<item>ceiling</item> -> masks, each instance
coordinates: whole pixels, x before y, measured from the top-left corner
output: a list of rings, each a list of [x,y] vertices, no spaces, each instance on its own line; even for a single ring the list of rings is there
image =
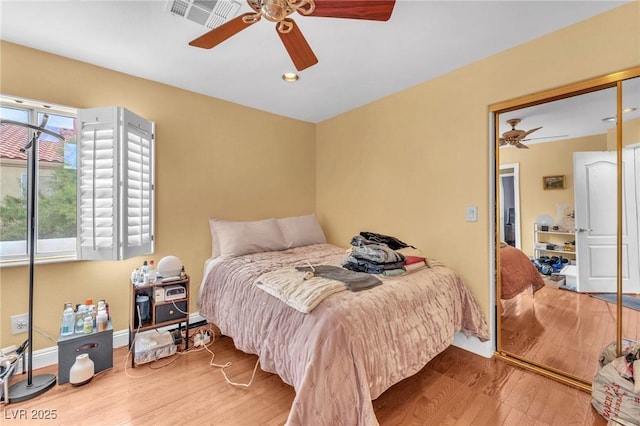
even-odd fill
[[[518,118],[522,120],[515,128],[522,130],[527,130],[539,127],[543,127],[528,136],[525,145],[603,134],[616,127],[615,121],[605,121],[604,118],[615,118],[617,111],[617,93],[616,88],[609,88],[576,96],[500,114],[500,135],[511,128],[505,121],[514,118]],[[636,108],[623,114],[623,121],[640,118],[640,78],[623,81],[622,90],[622,108]]]
[[[287,83],[280,77],[294,68],[271,22],[262,20],[209,51],[189,46],[189,42],[209,29],[165,11],[166,1],[51,1],[0,0],[0,37],[4,40],[206,95],[276,114],[313,123],[317,123],[499,52],[622,5],[628,1],[447,1],[398,0],[388,22],[293,16],[320,62],[302,72],[297,83]],[[521,127],[534,128],[533,120],[523,120]],[[243,0],[239,13],[251,11]]]

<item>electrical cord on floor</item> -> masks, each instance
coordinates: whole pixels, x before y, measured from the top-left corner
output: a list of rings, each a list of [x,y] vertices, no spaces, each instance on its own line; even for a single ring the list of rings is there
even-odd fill
[[[224,364],[218,364],[214,363],[214,361],[216,354],[212,351],[206,346],[203,347],[212,355],[209,365],[215,367],[219,368],[223,375],[227,383],[234,386],[247,388],[250,387],[253,382],[259,363],[259,357],[256,361],[250,381],[247,383],[237,383],[230,380],[226,374],[225,369],[230,367],[233,365],[231,361]],[[213,344],[213,338],[211,342]]]
[[[196,346],[195,341],[195,337],[199,334],[204,336],[202,327],[192,333],[190,339],[193,339],[193,344],[187,351],[179,353],[179,355],[185,355],[191,352],[200,352],[205,350],[212,355],[209,365],[220,369],[227,383],[234,386],[248,388],[253,382],[259,363],[259,358],[256,360],[250,381],[247,383],[238,383],[231,381],[227,375],[225,370],[233,365],[231,361],[224,364],[217,364],[214,362],[216,355],[209,347],[215,342],[215,333],[210,325],[204,328],[204,333],[209,336],[210,339],[208,343],[202,344]]]
[[[147,374],[138,376],[130,375],[128,366],[132,352],[133,344],[129,349],[124,361],[124,368],[126,376],[133,378],[144,378],[174,363],[180,356],[203,351],[209,352],[212,356],[209,365],[220,369],[227,383],[234,386],[247,388],[251,386],[255,377],[259,363],[259,358],[256,360],[250,381],[247,383],[238,383],[230,380],[225,370],[233,365],[231,361],[224,364],[216,364],[214,361],[216,355],[209,347],[215,342],[215,333],[210,326],[203,329],[202,327],[194,331],[189,339],[193,344],[186,350],[182,352],[176,352],[170,361],[158,367],[148,366],[151,371]],[[199,334],[202,335],[207,334],[211,340],[209,342],[195,346],[195,336]],[[134,334],[134,340],[142,326],[140,322]],[[183,334],[183,338],[187,338]]]

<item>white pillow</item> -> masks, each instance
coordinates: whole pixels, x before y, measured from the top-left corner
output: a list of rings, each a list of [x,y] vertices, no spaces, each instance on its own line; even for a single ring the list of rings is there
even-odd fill
[[[213,218],[209,220],[212,234],[212,254],[214,257],[219,256],[223,258],[229,258],[252,253],[282,250],[286,249],[286,245],[281,231],[276,220],[272,218],[258,221],[247,222],[233,221],[227,221]]]
[[[215,222],[220,221],[222,221],[220,219],[212,218],[209,219],[210,230],[212,241],[212,258],[214,258],[220,256],[220,249],[218,241],[218,237],[216,233]]]
[[[291,248],[316,244],[322,244],[326,243],[326,237],[314,213],[309,215],[276,219],[280,227],[287,248]]]

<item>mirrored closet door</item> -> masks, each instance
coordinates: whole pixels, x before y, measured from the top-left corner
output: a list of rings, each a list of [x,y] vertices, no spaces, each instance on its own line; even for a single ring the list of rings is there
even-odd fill
[[[637,156],[640,152],[640,67],[611,75],[492,106],[491,111],[495,126],[496,268],[497,355],[587,390],[597,371],[600,352],[606,345],[616,342],[619,348],[623,338],[640,340],[640,310],[640,281],[640,262],[638,214],[640,170]]]
[[[622,180],[623,184],[622,193],[621,218],[622,225],[622,261],[621,265],[623,280],[622,279],[621,304],[619,315],[621,319],[619,333],[621,339],[629,339],[640,342],[640,214],[638,210],[640,206],[640,120],[638,111],[640,110],[640,77],[624,80],[621,85],[622,131],[620,147],[623,167],[622,172]]]

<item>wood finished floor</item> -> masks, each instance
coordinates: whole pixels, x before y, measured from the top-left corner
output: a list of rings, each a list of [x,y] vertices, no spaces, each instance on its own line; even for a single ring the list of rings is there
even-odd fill
[[[253,385],[247,389],[234,387],[227,384],[218,368],[210,367],[211,355],[204,351],[194,351],[140,366],[132,370],[126,361],[127,348],[116,348],[114,352],[114,368],[100,373],[87,385],[74,387],[69,384],[59,385],[33,399],[4,406],[0,423],[4,425],[40,424],[89,425],[281,425],[285,423],[294,395],[294,390],[277,376],[258,369]],[[395,385],[374,401],[376,415],[381,425],[605,425],[606,421],[591,407],[589,394],[535,374],[496,359],[487,359],[452,346],[435,358],[419,373]],[[230,337],[218,337],[210,347],[216,354],[215,363],[233,362],[233,366],[227,369],[230,378],[237,382],[248,383],[257,357],[236,350]],[[28,417],[35,410],[56,410],[57,420],[14,420],[10,418],[25,409]],[[57,373],[57,365],[37,370],[33,374]]]
[[[506,351],[521,355],[530,360],[555,368],[591,382],[597,371],[599,355],[605,346],[615,341],[616,333],[616,305],[584,294],[545,286],[532,296],[531,291],[526,291],[512,299],[502,301],[503,310],[501,327],[502,331],[502,346]],[[623,308],[623,337],[640,340],[640,312],[629,308]]]

